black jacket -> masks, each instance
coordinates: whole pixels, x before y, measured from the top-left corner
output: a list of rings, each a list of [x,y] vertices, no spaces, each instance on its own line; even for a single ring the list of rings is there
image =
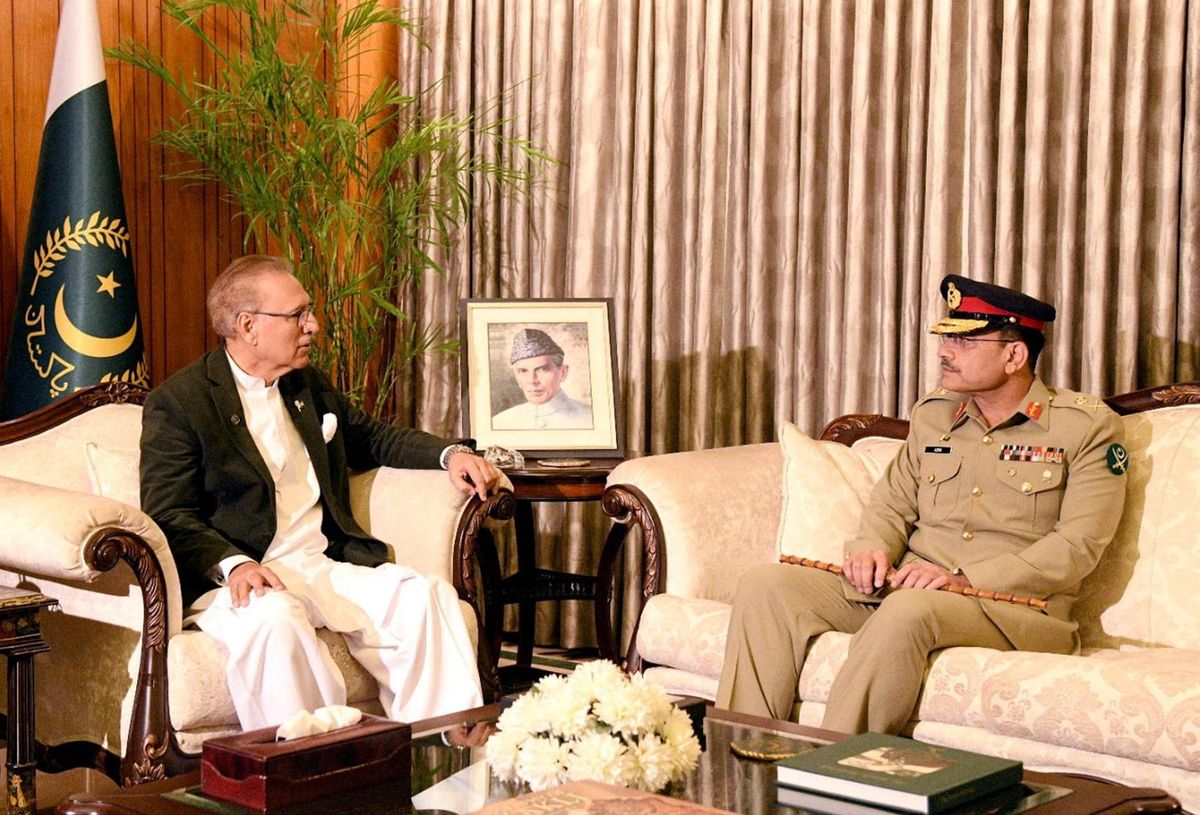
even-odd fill
[[[179,569],[185,606],[216,584],[207,576],[211,568],[225,558],[240,553],[260,562],[276,532],[275,484],[249,432],[225,349],[218,348],[170,377],[147,397],[143,414],[140,471],[142,508],[164,531]],[[403,429],[381,423],[351,404],[319,371],[309,367],[286,374],[278,380],[282,398],[311,458],[320,487],[324,517],[322,530],[329,541],[325,554],[333,559],[372,567],[387,560],[387,546],[367,535],[352,517],[349,501],[348,469],[365,470],[380,466],[432,469],[439,466],[440,453],[451,442],[420,431]],[[321,420],[327,412],[337,416],[337,432],[327,445],[322,438]]]

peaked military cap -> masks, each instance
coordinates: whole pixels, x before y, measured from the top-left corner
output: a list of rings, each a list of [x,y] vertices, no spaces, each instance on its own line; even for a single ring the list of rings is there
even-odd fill
[[[556,356],[560,358],[565,356],[562,348],[545,332],[538,329],[525,328],[518,331],[514,336],[510,360],[511,365],[523,359],[540,356]]]
[[[949,306],[949,314],[931,328],[931,333],[945,335],[959,335],[1011,327],[1020,327],[1040,331],[1057,316],[1054,306],[1015,290],[954,275],[947,275],[942,282],[939,290]]]

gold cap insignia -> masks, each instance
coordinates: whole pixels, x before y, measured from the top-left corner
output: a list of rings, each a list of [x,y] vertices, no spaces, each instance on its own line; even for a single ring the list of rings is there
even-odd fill
[[[961,293],[957,288],[953,282],[952,282],[947,285],[946,300],[948,305],[951,310],[957,309],[961,303],[962,297]]]

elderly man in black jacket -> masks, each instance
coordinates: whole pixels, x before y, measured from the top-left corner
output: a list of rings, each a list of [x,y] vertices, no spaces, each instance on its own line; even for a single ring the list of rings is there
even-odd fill
[[[277,724],[299,710],[346,702],[345,681],[314,629],[324,627],[343,633],[353,656],[379,680],[382,704],[391,718],[410,721],[477,705],[482,700],[474,656],[452,587],[387,560],[387,546],[366,534],[350,514],[347,470],[377,467],[446,468],[453,484],[486,498],[500,474],[466,445],[380,423],[352,405],[321,373],[306,365],[318,327],[309,297],[284,259],[251,255],[234,261],[215,281],[207,299],[210,318],[224,345],[169,378],[148,397],[143,415],[141,485],[143,507],[168,536],[194,622],[228,648],[227,678],[242,727],[249,729]]]

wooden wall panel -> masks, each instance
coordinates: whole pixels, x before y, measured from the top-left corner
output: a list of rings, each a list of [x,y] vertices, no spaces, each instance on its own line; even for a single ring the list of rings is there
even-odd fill
[[[241,249],[242,229],[214,186],[189,186],[162,178],[163,171],[174,164],[151,138],[179,110],[173,99],[143,71],[106,59],[107,76],[143,325],[152,382],[157,383],[216,344],[206,324],[203,299],[209,282]],[[22,253],[36,171],[58,20],[57,2],[0,4],[0,373],[7,359]],[[157,3],[140,0],[98,0],[102,40],[106,47],[130,36],[163,52],[184,74],[201,73],[208,67],[194,38],[179,31],[173,21],[162,18]],[[226,11],[208,15],[209,32],[223,45],[236,36]]]

